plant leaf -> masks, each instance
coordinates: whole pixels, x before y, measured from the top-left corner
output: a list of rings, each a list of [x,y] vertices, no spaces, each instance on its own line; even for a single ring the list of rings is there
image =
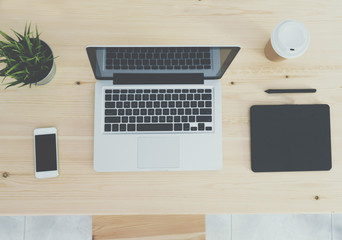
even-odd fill
[[[15,42],[15,40],[13,38],[9,36],[5,33],[0,30],[0,34],[7,40],[11,43]]]
[[[32,48],[32,44],[30,40],[28,34],[26,37],[25,35],[25,39],[28,47],[29,52],[31,55],[32,56],[33,55]]]
[[[5,74],[6,75],[7,75],[20,65],[20,63],[17,63],[17,64],[10,68]]]
[[[10,83],[6,83],[8,84],[6,88],[5,89],[9,88],[9,87],[22,83],[19,81],[14,81]]]
[[[18,39],[20,41],[22,41],[24,38],[25,37],[16,31],[12,29],[11,29]]]

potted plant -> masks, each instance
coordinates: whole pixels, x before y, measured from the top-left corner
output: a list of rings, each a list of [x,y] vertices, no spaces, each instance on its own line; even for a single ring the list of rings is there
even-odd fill
[[[20,87],[27,85],[31,86],[32,84],[39,85],[45,84],[51,81],[55,74],[56,70],[53,53],[47,43],[40,39],[40,35],[36,25],[35,33],[31,32],[31,25],[26,24],[24,34],[20,34],[12,29],[17,39],[14,39],[5,33],[1,31],[0,32],[5,41],[0,41],[0,68],[3,64],[5,66],[0,71],[0,76],[4,76],[2,82],[7,78],[10,78],[14,80],[7,83],[6,89],[9,87],[17,85]]]

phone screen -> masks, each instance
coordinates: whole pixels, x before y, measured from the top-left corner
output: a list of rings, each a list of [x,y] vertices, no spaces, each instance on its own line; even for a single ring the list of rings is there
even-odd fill
[[[57,170],[56,147],[56,135],[54,134],[45,134],[43,135],[35,135],[35,143],[36,165],[36,170],[37,172],[48,171]]]

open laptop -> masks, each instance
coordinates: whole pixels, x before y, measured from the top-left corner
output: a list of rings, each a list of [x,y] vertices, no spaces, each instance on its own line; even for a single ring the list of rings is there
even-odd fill
[[[222,167],[222,113],[220,79],[241,48],[237,46],[87,46],[87,53],[95,76],[98,80],[95,87],[94,156],[94,170],[100,172],[127,171],[153,171],[217,170]]]

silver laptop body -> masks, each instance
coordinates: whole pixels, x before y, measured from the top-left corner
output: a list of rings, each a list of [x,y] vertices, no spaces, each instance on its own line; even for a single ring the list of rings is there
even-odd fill
[[[87,52],[95,76],[98,80],[95,87],[94,154],[94,170],[100,172],[133,171],[171,171],[204,170],[219,170],[222,166],[222,104],[220,79],[240,49],[236,46],[87,46]]]

